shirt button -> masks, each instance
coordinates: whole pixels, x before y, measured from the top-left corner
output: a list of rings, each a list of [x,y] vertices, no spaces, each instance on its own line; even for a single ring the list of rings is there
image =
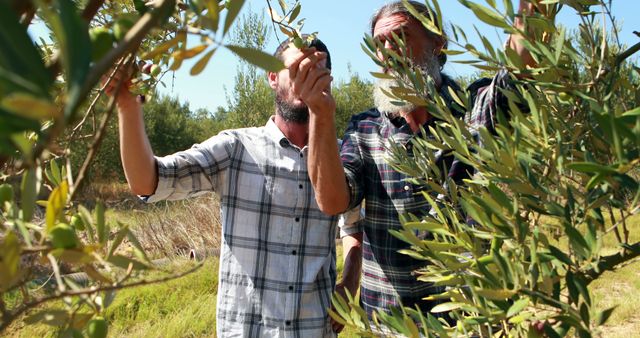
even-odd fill
[[[300,220],[299,216],[298,218],[297,216],[295,219],[296,222],[299,222]]]
[[[297,253],[297,251],[296,250],[292,250],[291,254],[294,255],[298,254]]]
[[[304,156],[302,152],[300,154],[301,159],[302,158],[304,157]]]
[[[288,288],[291,292],[294,288],[293,286],[289,286]]]
[[[404,185],[404,190],[407,191],[411,190],[410,189],[410,188],[407,184],[405,187]]]
[[[299,184],[299,189],[303,189],[303,185],[301,184]]]
[[[291,324],[291,322],[292,321],[289,320],[285,321],[285,324],[288,326],[292,325]]]

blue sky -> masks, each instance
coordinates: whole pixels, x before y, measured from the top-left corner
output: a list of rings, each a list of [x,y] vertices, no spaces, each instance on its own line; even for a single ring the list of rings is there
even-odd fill
[[[299,17],[306,18],[304,32],[318,32],[318,37],[326,43],[332,55],[333,73],[335,80],[347,80],[350,70],[365,78],[372,79],[368,72],[376,71],[375,64],[365,55],[360,46],[363,36],[369,29],[369,19],[373,12],[389,0],[302,0],[302,10]],[[224,48],[220,48],[213,57],[205,70],[198,76],[189,76],[189,70],[198,58],[186,61],[173,77],[169,73],[165,78],[166,89],[159,85],[160,92],[179,97],[180,101],[188,102],[192,110],[205,108],[212,112],[219,106],[227,106],[225,90],[232,91],[239,58]],[[478,30],[496,46],[501,45],[507,37],[504,33],[479,21],[471,12],[456,0],[439,0],[446,26],[452,23],[461,27],[471,42],[480,49],[482,45],[473,27],[477,26]],[[640,39],[631,32],[635,30],[640,31],[636,16],[640,11],[640,0],[613,0],[613,14],[622,26],[621,40],[628,45],[637,43]],[[469,56],[463,55],[450,59],[444,71],[453,77],[471,74],[476,70],[472,67],[452,62],[454,60],[467,59]],[[566,8],[560,14],[558,21],[569,28],[576,28],[579,21],[572,9]],[[240,15],[249,11],[266,14],[266,0],[247,0]],[[271,53],[285,36],[281,33],[276,37],[271,29],[266,51]],[[36,36],[46,36],[43,25],[36,25],[29,30]],[[516,9],[519,0],[512,0]],[[479,3],[486,4],[484,0],[472,0]],[[277,5],[277,0],[271,0],[272,4]]]
[[[332,55],[333,73],[335,80],[347,79],[349,74],[348,69],[366,78],[372,79],[368,72],[376,71],[375,64],[365,55],[360,46],[364,33],[368,31],[369,19],[373,12],[387,1],[381,0],[303,0],[300,17],[306,18],[304,32],[319,32],[319,38],[326,43]],[[210,62],[206,70],[194,78],[188,74],[193,62],[185,62],[180,70],[176,72],[175,83],[168,77],[167,86],[162,92],[178,96],[181,100],[189,102],[192,109],[203,108],[213,111],[219,106],[226,106],[225,86],[228,92],[233,89],[233,82],[238,62],[237,58],[226,50],[220,49]],[[506,37],[504,33],[479,21],[471,12],[456,0],[440,0],[440,4],[446,24],[452,23],[461,27],[470,39],[480,49],[482,45],[473,28],[474,23],[480,32],[496,45],[501,45]],[[621,39],[623,43],[632,44],[640,40],[633,34],[633,30],[640,30],[635,17],[640,11],[640,0],[614,0],[613,5],[613,13],[622,25]],[[476,70],[470,66],[448,62],[445,71],[452,76],[471,74]],[[575,28],[578,24],[578,18],[571,9],[564,9],[557,21],[570,28]],[[266,0],[248,0],[243,8],[241,14],[249,11],[266,13]],[[276,47],[278,42],[271,29],[267,51],[272,52]],[[455,59],[466,59],[464,55]],[[278,38],[283,40],[283,35],[279,34]],[[519,3],[514,0],[514,8]],[[475,0],[481,4],[486,2]],[[272,1],[277,7],[277,1]]]

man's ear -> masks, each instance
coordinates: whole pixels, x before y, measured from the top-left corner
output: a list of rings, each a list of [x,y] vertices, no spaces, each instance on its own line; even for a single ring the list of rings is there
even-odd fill
[[[275,90],[277,87],[278,78],[278,74],[273,72],[268,72],[267,75],[268,81],[271,88]]]

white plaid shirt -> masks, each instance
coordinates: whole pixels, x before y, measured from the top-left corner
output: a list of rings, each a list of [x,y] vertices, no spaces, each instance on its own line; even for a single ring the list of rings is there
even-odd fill
[[[225,131],[190,149],[166,157],[156,158],[159,178],[157,189],[146,201],[182,199],[212,190],[220,195],[221,205],[222,237],[217,304],[217,336],[222,337],[321,337],[333,336],[327,312],[336,277],[335,258],[336,217],[327,216],[319,210],[308,175],[306,159],[307,147],[300,149],[289,142],[271,119],[264,127]],[[355,225],[342,227],[343,234],[360,231]]]

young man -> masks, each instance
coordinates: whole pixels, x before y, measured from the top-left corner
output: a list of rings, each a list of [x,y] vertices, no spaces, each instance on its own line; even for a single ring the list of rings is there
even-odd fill
[[[187,150],[165,157],[154,157],[144,129],[142,107],[125,88],[118,94],[119,125],[122,161],[130,188],[148,202],[186,198],[212,190],[220,196],[222,229],[217,307],[217,336],[222,337],[328,337],[335,336],[328,315],[336,279],[335,256],[336,218],[319,211],[307,170],[308,119],[310,110],[325,115],[334,115],[335,105],[330,93],[331,63],[327,47],[319,40],[314,40],[309,48],[302,51],[285,42],[278,47],[276,54],[290,69],[306,68],[305,78],[296,78],[286,69],[268,75],[268,81],[276,94],[276,114],[263,127],[227,130]],[[348,225],[341,230],[351,233],[355,231]]]
[[[363,271],[361,286],[361,302],[370,317],[374,311],[387,311],[389,307],[402,305],[410,307],[418,306],[426,313],[435,305],[423,299],[430,295],[440,293],[442,289],[426,283],[417,281],[412,272],[424,266],[424,262],[413,259],[397,252],[410,246],[391,235],[388,230],[401,228],[400,217],[409,214],[419,216],[429,212],[430,206],[420,192],[424,188],[408,183],[406,176],[392,168],[386,161],[388,145],[394,143],[407,146],[423,125],[428,132],[428,126],[435,122],[427,109],[408,103],[400,107],[384,94],[384,90],[396,85],[395,80],[381,80],[374,90],[375,108],[358,116],[354,117],[345,135],[340,154],[335,150],[337,146],[334,142],[334,117],[313,112],[310,117],[309,166],[310,175],[321,210],[331,214],[342,212],[364,200],[365,205],[364,234],[362,243]],[[381,7],[372,18],[371,35],[387,49],[393,49],[408,56],[418,70],[426,77],[432,78],[440,95],[448,102],[452,102],[448,88],[457,89],[456,84],[441,72],[447,57],[442,52],[447,43],[446,38],[430,31],[423,26],[399,0]],[[471,116],[471,127],[485,125],[491,129],[496,109],[501,99],[499,88],[508,85],[508,73],[501,72],[491,81],[474,84],[474,94],[476,98]],[[533,64],[533,59],[520,43],[518,37],[513,36],[508,45],[521,56],[524,64]],[[451,165],[449,175],[453,177],[466,174],[460,166]],[[398,51],[392,35],[403,38],[406,48]],[[521,0],[520,11],[531,13],[534,7],[526,1]],[[427,13],[428,9],[421,3],[410,1],[411,5],[420,12]],[[441,158],[451,164],[451,158]],[[391,69],[383,69],[387,74]]]

